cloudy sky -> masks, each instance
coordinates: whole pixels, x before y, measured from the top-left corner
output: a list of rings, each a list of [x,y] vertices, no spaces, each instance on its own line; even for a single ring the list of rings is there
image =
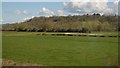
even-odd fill
[[[1,6],[2,8],[2,14],[0,10],[0,16],[3,16],[1,17],[0,18],[0,22],[4,23],[2,24],[8,23],[12,23],[19,22],[32,18],[36,16],[59,16],[74,15],[80,15],[88,13],[92,14],[93,13],[99,13],[107,15],[116,14],[117,14],[117,5],[118,7],[117,1],[119,0],[95,0],[91,2],[90,0],[86,1],[87,2],[82,2],[82,0],[78,2],[75,1],[77,0],[72,0],[72,2],[3,2],[2,5],[2,7],[0,2],[0,8]]]

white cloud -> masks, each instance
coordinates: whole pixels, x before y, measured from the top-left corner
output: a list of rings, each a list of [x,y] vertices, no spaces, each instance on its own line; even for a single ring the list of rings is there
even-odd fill
[[[114,3],[116,5],[118,5],[118,3],[120,0],[115,0]]]
[[[113,13],[115,12],[111,9],[108,9],[104,10],[103,14],[108,15],[112,15],[117,13]]]
[[[5,20],[1,19],[0,18],[0,22],[3,22]]]
[[[46,8],[42,8],[38,13],[41,15],[54,15],[54,12]]]
[[[29,14],[29,12],[25,10],[24,9],[23,14]]]
[[[4,20],[0,18],[0,23],[1,25],[4,21]]]
[[[16,10],[15,13],[18,14],[29,14],[29,12],[25,10],[24,11]]]
[[[38,13],[42,16],[44,16],[48,17],[56,15],[59,16],[65,16],[65,12],[62,10],[53,11],[46,8],[42,8]]]
[[[65,12],[63,10],[59,10],[55,12],[55,15],[60,16],[65,16]]]
[[[30,16],[32,17],[27,17],[23,19],[23,21],[31,19],[32,19],[36,16]]]
[[[24,18],[23,21],[29,20],[31,18],[26,17],[28,18]]]
[[[72,0],[72,2],[65,2],[64,5],[64,10],[72,14],[73,13],[74,14],[78,14],[91,13],[100,13],[108,15],[110,14],[114,14],[114,10],[113,9],[108,7],[108,0],[92,0],[94,1],[87,0],[84,2],[81,0]]]
[[[71,0],[71,2],[108,2],[108,0]]]

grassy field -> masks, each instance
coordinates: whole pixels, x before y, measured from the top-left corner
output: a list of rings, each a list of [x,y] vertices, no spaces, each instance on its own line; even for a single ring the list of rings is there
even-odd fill
[[[3,32],[3,59],[8,59],[16,61],[14,62],[23,63],[30,63],[43,65],[50,66],[105,66],[118,65],[118,38],[116,37],[103,37],[105,38],[99,37],[88,37],[70,36],[47,36],[35,35],[39,33],[35,32]]]

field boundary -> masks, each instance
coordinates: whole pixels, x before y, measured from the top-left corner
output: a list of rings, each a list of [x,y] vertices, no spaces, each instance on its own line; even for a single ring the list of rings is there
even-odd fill
[[[110,35],[98,34],[92,34],[80,33],[40,33],[42,34],[38,34],[36,35],[41,35],[54,36],[76,36],[89,37],[120,37],[120,36],[114,35]]]

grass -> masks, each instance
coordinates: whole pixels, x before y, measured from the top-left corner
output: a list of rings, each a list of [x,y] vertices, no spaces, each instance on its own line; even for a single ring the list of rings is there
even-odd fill
[[[107,66],[118,65],[118,39],[116,38],[112,38],[106,37],[102,38],[94,37],[87,37],[69,36],[45,36],[35,35],[38,33],[26,32],[3,32],[3,57],[4,59],[8,59],[13,60],[19,63],[30,63],[43,65],[54,66]]]
[[[119,34],[119,32],[94,32],[92,33],[98,34],[102,34],[108,36],[108,35],[113,36],[118,36]]]

